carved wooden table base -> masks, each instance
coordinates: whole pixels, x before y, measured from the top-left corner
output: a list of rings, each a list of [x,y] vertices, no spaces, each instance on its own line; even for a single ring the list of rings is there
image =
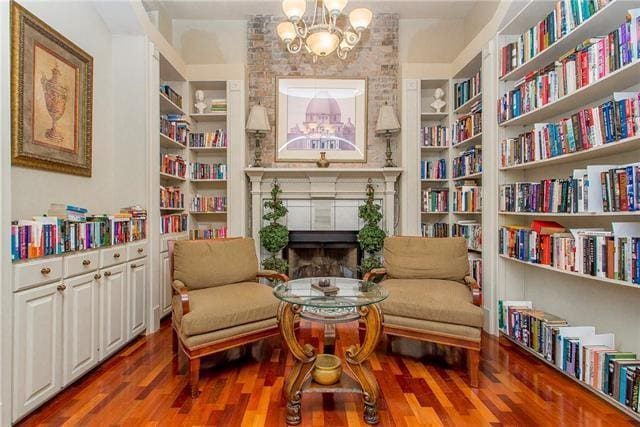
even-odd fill
[[[300,344],[295,335],[294,326],[295,318],[303,311],[301,306],[281,301],[278,311],[278,324],[282,335],[289,349],[297,361],[287,379],[283,390],[287,403],[287,424],[296,425],[301,422],[301,400],[303,391],[314,391],[323,393],[348,392],[359,392],[363,394],[364,410],[364,420],[369,424],[377,424],[379,420],[377,408],[379,393],[378,384],[374,376],[364,363],[374,350],[382,333],[382,316],[379,306],[375,304],[358,307],[358,312],[366,327],[365,337],[361,345],[353,345],[346,349],[345,354],[346,361],[357,382],[357,388],[348,385],[355,382],[343,373],[343,380],[334,386],[320,386],[309,379],[317,356],[316,349],[309,344]]]

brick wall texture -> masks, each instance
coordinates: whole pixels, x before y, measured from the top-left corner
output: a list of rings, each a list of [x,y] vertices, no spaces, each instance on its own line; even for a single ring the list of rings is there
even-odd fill
[[[363,35],[362,40],[345,61],[341,60],[334,54],[325,58],[319,58],[314,64],[311,55],[304,53],[290,54],[276,33],[276,25],[284,19],[280,16],[256,15],[250,18],[248,23],[247,64],[249,80],[249,107],[259,102],[268,109],[272,132],[263,139],[262,157],[264,166],[281,166],[285,167],[304,166],[308,167],[310,163],[297,163],[275,164],[276,77],[340,77],[345,78],[366,77],[368,86],[368,121],[367,144],[367,163],[336,163],[331,167],[380,167],[384,165],[386,142],[384,138],[375,134],[375,129],[379,108],[385,101],[394,106],[399,118],[399,68],[398,39],[399,19],[397,14],[375,14],[370,27]],[[249,138],[250,159],[253,158],[254,139]],[[397,135],[392,142],[395,160],[395,146],[401,141]]]

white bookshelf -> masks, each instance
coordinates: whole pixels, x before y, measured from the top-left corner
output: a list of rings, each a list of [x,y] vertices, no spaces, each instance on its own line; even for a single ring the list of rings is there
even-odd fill
[[[640,333],[637,327],[640,321],[640,286],[623,281],[589,275],[514,259],[504,255],[497,255],[495,281],[492,305],[496,308],[498,300],[531,300],[535,308],[563,317],[572,325],[595,325],[597,333],[615,333],[617,346],[624,351],[633,351],[640,354]],[[533,162],[504,167],[500,165],[499,149],[493,157],[485,157],[485,174],[491,167],[492,173],[497,173],[495,187],[491,188],[492,197],[491,222],[495,223],[494,230],[507,225],[527,226],[535,219],[554,220],[568,228],[601,227],[610,231],[612,222],[639,222],[639,212],[530,213],[526,212],[500,212],[496,194],[500,185],[518,182],[538,182],[543,179],[564,178],[571,176],[573,170],[596,164],[614,165],[627,164],[640,160],[640,137],[632,137],[593,148]],[[500,77],[501,48],[547,15],[556,3],[532,0],[528,2],[516,16],[500,30],[491,47],[496,53],[493,60],[494,74],[490,77],[495,88],[490,101],[494,102],[512,88],[517,80],[548,65],[586,39],[607,34],[623,22],[628,8],[638,7],[638,2],[614,0],[572,31],[525,63],[505,75]],[[612,98],[613,92],[640,90],[640,62],[630,64],[594,82],[537,109],[499,124],[493,115],[487,123],[496,136],[494,144],[532,130],[535,123],[555,122],[585,108],[598,105]],[[611,398],[588,386],[594,393],[640,421],[639,415],[623,408]],[[492,333],[497,333],[497,313],[495,308],[492,312]],[[497,238],[493,241],[491,251],[498,253]]]

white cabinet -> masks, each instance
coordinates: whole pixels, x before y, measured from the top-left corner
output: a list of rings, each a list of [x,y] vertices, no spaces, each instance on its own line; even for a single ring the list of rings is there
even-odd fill
[[[99,273],[90,273],[65,280],[66,289],[62,292],[63,298],[63,386],[66,386],[95,366],[98,362],[99,354]]]
[[[13,401],[13,409],[14,419],[33,409],[58,392],[61,386],[62,326],[62,293],[64,289],[62,281],[19,292],[14,295]]]
[[[161,256],[160,270],[161,286],[161,306],[162,316],[166,315],[170,313],[172,308],[172,300],[171,267],[170,258],[168,253],[162,253]]]
[[[128,287],[127,285],[128,295],[127,300],[129,305],[128,316],[128,338],[130,339],[136,336],[145,330],[146,327],[145,304],[147,266],[147,259],[140,259],[128,263]]]
[[[120,264],[101,270],[102,277],[100,283],[100,360],[103,360],[127,342],[127,307],[126,303],[127,293],[127,277],[126,264]]]

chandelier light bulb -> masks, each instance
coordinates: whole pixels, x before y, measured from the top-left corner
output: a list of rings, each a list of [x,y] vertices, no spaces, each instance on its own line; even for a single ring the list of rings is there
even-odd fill
[[[372,13],[369,9],[363,8],[358,8],[351,11],[349,15],[349,20],[351,25],[355,30],[360,32],[365,30],[369,25],[372,19]]]
[[[335,16],[339,15],[345,7],[348,1],[349,0],[324,0],[324,5],[330,15]]]
[[[282,8],[283,12],[289,20],[295,21],[300,20],[303,16],[305,12],[306,8],[306,0],[282,0]]]
[[[278,24],[277,29],[277,33],[281,40],[286,43],[290,43],[296,36],[296,31],[293,23],[289,21],[285,21]]]
[[[335,34],[324,31],[320,31],[312,34],[307,38],[307,44],[311,50],[313,54],[322,57],[326,56],[330,54],[337,48],[340,41],[339,37]]]

